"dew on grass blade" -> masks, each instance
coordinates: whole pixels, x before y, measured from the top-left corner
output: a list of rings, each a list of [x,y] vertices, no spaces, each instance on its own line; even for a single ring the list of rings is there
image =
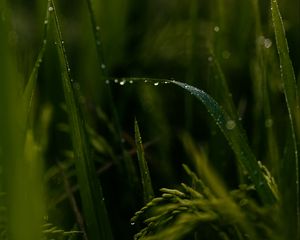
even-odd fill
[[[154,85],[154,86],[158,86],[159,84],[159,82],[155,82]]]
[[[230,120],[226,122],[226,128],[229,130],[233,130],[236,126],[236,125],[235,121],[231,120]]]
[[[101,64],[101,68],[104,69],[106,68],[106,65],[105,64]]]
[[[270,48],[272,45],[272,41],[270,39],[266,38],[264,40],[264,47],[266,48]]]
[[[219,32],[220,30],[219,26],[215,26],[214,29],[215,32]]]
[[[125,85],[126,81],[124,80],[123,79],[120,83],[120,85],[123,85],[121,86]]]
[[[52,12],[54,10],[53,7],[49,7],[48,10],[50,12]]]

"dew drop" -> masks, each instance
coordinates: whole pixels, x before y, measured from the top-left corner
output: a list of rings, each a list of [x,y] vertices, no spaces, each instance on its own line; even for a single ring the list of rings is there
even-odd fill
[[[213,59],[212,56],[209,56],[208,59],[209,62],[212,62]]]
[[[133,84],[133,81],[131,80],[128,82],[131,84]]]
[[[64,44],[64,41],[62,39],[61,43]]]
[[[149,80],[144,80],[144,83],[147,83],[148,81]]]
[[[44,23],[45,25],[48,24],[48,20],[45,20]]]
[[[69,72],[72,70],[69,68],[66,70]]]
[[[120,83],[121,86],[122,84],[122,86],[127,82],[124,80],[123,79]]]
[[[118,83],[118,79],[114,79],[114,82],[117,83]]]
[[[219,26],[215,26],[214,29],[215,32],[219,32],[220,30]]]
[[[48,10],[50,12],[52,12],[54,10],[53,7],[49,7]]]
[[[43,43],[46,44],[47,42],[46,38],[45,40],[44,38]]]
[[[135,225],[135,222],[133,222],[129,223],[133,226]]]
[[[106,65],[105,64],[101,64],[101,68],[104,69],[106,68]]]
[[[158,86],[160,84],[157,82],[153,84],[155,85],[153,86]]]
[[[100,30],[100,26],[96,26],[96,31],[99,31]]]
[[[111,83],[110,82],[108,79],[104,82],[107,84]]]
[[[264,40],[264,47],[266,48],[270,48],[272,45],[272,41],[270,39],[266,38]]]
[[[230,120],[226,122],[226,128],[229,130],[233,130],[234,129],[236,125],[235,121],[231,120]]]

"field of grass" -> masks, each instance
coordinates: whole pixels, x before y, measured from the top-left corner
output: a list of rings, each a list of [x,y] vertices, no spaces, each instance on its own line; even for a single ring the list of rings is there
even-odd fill
[[[209,1],[193,0],[186,1],[174,0],[91,0],[69,1],[46,0],[42,1],[0,0],[0,240],[110,240],[114,239],[161,240],[300,240],[300,186],[299,182],[300,116],[299,82],[300,78],[300,0],[213,0]]]

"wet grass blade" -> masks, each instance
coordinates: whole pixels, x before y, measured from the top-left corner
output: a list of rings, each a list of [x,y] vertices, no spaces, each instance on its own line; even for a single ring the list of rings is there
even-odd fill
[[[47,40],[49,25],[49,21],[50,13],[48,10],[50,6],[50,2],[48,2],[47,7],[46,13],[44,21],[44,28],[42,45],[40,49],[36,60],[28,81],[25,88],[23,95],[25,107],[26,115],[29,117],[31,109],[32,109],[32,103],[35,92],[37,81],[38,73],[40,66],[41,63],[43,59],[45,50],[46,50]]]
[[[278,4],[276,0],[271,0],[271,8],[273,24],[276,40],[276,44],[280,62],[281,75],[284,91],[287,106],[289,115],[291,132],[290,137],[292,141],[288,141],[294,147],[288,147],[289,151],[293,152],[292,157],[286,158],[284,163],[282,171],[285,171],[289,168],[295,168],[295,173],[288,172],[280,174],[285,177],[284,178],[288,178],[293,181],[292,186],[294,185],[296,189],[290,189],[291,186],[289,186],[289,191],[294,191],[295,195],[289,200],[293,201],[286,204],[293,205],[296,210],[296,214],[297,224],[296,228],[298,229],[297,233],[298,239],[300,234],[300,205],[299,162],[297,147],[296,124],[300,120],[299,113],[299,98],[297,90],[297,85],[293,67],[289,54],[288,43],[285,35],[285,31],[283,23]],[[287,156],[291,156],[291,154],[287,154]],[[291,182],[287,179],[285,179],[289,182]]]
[[[68,62],[62,38],[59,21],[56,12],[53,0],[51,0],[51,5],[49,9],[54,14],[55,26],[55,37],[57,41],[57,46],[62,75],[62,81],[65,99],[68,111],[71,129],[71,135],[74,153],[75,155],[75,164],[76,166],[81,198],[87,231],[88,238],[93,239],[113,239],[108,216],[104,201],[101,185],[97,177],[94,163],[91,157],[89,146],[86,137],[85,121],[79,109],[79,103],[74,90],[74,85],[79,83],[72,83],[72,79],[70,74]]]
[[[264,204],[269,205],[274,204],[277,200],[276,191],[269,185],[267,180],[263,174],[258,163],[255,156],[249,146],[248,142],[246,138],[243,130],[239,123],[234,120],[213,98],[203,91],[185,83],[180,82],[173,80],[162,79],[146,78],[122,78],[118,80],[119,85],[123,85],[127,82],[131,83],[134,82],[141,82],[150,83],[156,86],[160,84],[168,84],[172,83],[182,88],[194,96],[202,102],[226,138],[234,152],[238,160],[248,173],[255,186],[258,193],[261,199]]]
[[[220,129],[228,141],[235,154],[241,165],[245,168],[252,180],[262,201],[266,204],[272,204],[276,202],[276,198],[275,194],[269,186],[267,181],[261,171],[258,163],[254,155],[249,146],[241,128],[222,108],[216,101],[205,92],[194,87],[180,82],[175,81],[171,81],[172,83],[181,87],[200,100],[204,105],[213,118]]]
[[[127,82],[141,82],[141,81],[154,84],[156,87],[160,83],[164,84],[168,84],[172,83],[182,88],[186,91],[193,95],[202,102],[226,138],[234,152],[238,160],[248,173],[255,186],[258,193],[263,203],[268,205],[275,204],[277,197],[275,192],[269,184],[267,180],[263,174],[258,163],[255,156],[249,146],[248,142],[246,138],[243,130],[239,123],[235,122],[228,113],[224,111],[222,107],[211,97],[203,91],[185,83],[180,82],[173,80],[160,79],[142,78],[122,78],[118,81],[122,86]]]
[[[135,119],[134,127],[135,131],[135,141],[137,149],[138,163],[140,171],[143,190],[144,202],[146,204],[152,200],[154,196],[150,175],[146,160],[144,155],[144,151],[141,137],[138,125],[138,123]]]

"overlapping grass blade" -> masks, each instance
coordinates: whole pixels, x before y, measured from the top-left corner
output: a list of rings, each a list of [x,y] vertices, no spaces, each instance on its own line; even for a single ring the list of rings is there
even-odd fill
[[[146,204],[151,201],[154,196],[153,190],[152,187],[151,179],[147,163],[144,155],[144,151],[141,137],[138,125],[138,123],[135,119],[134,127],[135,131],[135,141],[137,149],[138,163],[140,171],[143,190],[144,203]]]
[[[113,239],[107,212],[104,201],[101,185],[98,180],[96,174],[94,163],[91,157],[90,152],[89,145],[86,138],[86,132],[84,118],[81,113],[79,107],[78,99],[75,94],[73,81],[70,74],[68,62],[63,42],[58,17],[55,8],[54,1],[50,0],[51,4],[49,11],[53,12],[55,23],[55,37],[57,41],[57,46],[61,69],[62,75],[62,82],[71,128],[71,135],[75,157],[75,163],[77,171],[80,193],[87,230],[87,234],[90,239]]]
[[[123,86],[125,82],[141,81],[151,83],[157,85],[160,83],[164,84],[168,84],[172,83],[182,88],[186,91],[193,95],[202,102],[226,138],[234,152],[238,160],[248,173],[255,186],[258,193],[261,199],[264,204],[270,205],[275,203],[277,197],[275,191],[273,191],[271,186],[268,183],[260,168],[255,156],[249,146],[243,130],[241,126],[235,121],[231,117],[228,113],[224,111],[222,107],[211,97],[203,91],[185,83],[180,82],[173,80],[160,79],[142,78],[122,78],[120,82]]]
[[[300,235],[300,199],[299,166],[299,159],[297,147],[297,142],[296,129],[297,125],[300,120],[299,113],[299,99],[295,75],[292,63],[289,54],[288,43],[285,35],[285,31],[283,23],[278,4],[276,0],[271,0],[271,8],[273,24],[276,40],[276,44],[280,62],[281,75],[284,91],[287,106],[289,115],[290,123],[290,135],[291,141],[288,141],[293,147],[288,146],[287,150],[292,151],[292,154],[285,154],[290,157],[283,159],[286,161],[282,164],[283,166],[282,171],[282,177],[287,179],[282,179],[282,180],[290,183],[289,187],[289,191],[294,191],[294,197],[290,198],[284,204],[288,204],[292,206],[296,211],[297,226],[294,226],[298,229],[296,234],[299,239]],[[288,172],[287,173],[287,169],[294,169],[295,169],[294,173]],[[290,188],[294,186],[294,190]]]

